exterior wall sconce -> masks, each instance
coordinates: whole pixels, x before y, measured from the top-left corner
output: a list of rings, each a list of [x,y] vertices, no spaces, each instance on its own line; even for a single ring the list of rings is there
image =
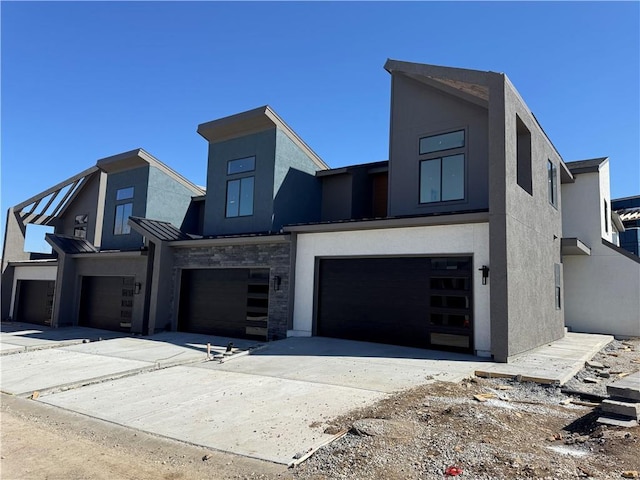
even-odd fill
[[[138,295],[139,293],[140,295],[141,291],[142,286],[141,282],[135,282],[134,285],[134,294]]]
[[[276,275],[276,276],[273,277],[273,289],[274,291],[278,291],[280,290],[281,282],[281,277]]]
[[[478,270],[482,272],[482,284],[485,285],[487,284],[487,279],[489,276],[489,267],[485,265],[482,266],[482,267],[478,269]]]

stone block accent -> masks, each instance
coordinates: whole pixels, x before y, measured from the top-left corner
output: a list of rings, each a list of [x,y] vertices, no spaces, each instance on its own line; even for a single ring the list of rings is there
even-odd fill
[[[171,304],[172,318],[172,324],[177,326],[177,321],[174,317],[178,311],[179,299],[179,292],[178,288],[180,276],[183,269],[217,268],[268,268],[270,272],[269,303],[268,316],[268,340],[274,340],[286,338],[290,313],[291,279],[291,241],[267,243],[263,242],[253,244],[213,245],[203,242],[203,246],[177,247],[173,248],[174,264],[172,275],[172,281],[174,286]],[[273,279],[276,275],[281,278],[280,289],[275,292]]]

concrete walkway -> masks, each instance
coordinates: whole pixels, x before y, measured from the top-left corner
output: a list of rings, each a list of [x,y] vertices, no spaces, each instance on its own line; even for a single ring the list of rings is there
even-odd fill
[[[592,334],[574,333],[569,332],[561,339],[518,356],[506,364],[489,364],[475,371],[476,376],[489,378],[504,377],[510,378],[518,377],[523,381],[532,381],[537,383],[562,385],[571,379],[579,370],[583,368],[586,361],[590,359],[605,346],[613,340],[613,336]]]
[[[205,361],[204,347],[211,337],[177,333],[167,333],[145,338],[125,336],[102,341],[70,345],[65,343],[71,335],[64,335],[59,347],[2,356],[1,391],[24,395],[40,391],[39,401],[111,422],[215,449],[285,464],[291,462],[296,453],[304,452],[332,438],[323,431],[331,419],[355,408],[367,406],[393,392],[439,380],[457,382],[477,371],[516,374],[539,376],[543,366],[554,371],[571,367],[576,370],[612,337],[570,334],[566,339],[517,358],[512,365],[495,364],[479,357],[418,349],[316,337],[288,339],[269,343],[248,355],[238,356],[225,363]],[[237,347],[248,349],[256,343],[232,340]],[[216,349],[221,352],[229,339],[216,338]]]

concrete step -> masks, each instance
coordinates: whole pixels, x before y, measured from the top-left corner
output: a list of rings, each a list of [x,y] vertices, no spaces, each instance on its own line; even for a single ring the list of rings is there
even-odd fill
[[[632,374],[607,386],[607,393],[612,397],[618,397],[634,401],[640,401],[640,371]]]
[[[635,420],[626,418],[627,419],[623,419],[617,418],[604,416],[597,419],[597,423],[609,425],[613,426],[628,427],[634,427],[639,425],[639,422]]]
[[[636,420],[640,420],[640,402],[632,402],[616,399],[604,399],[600,405],[601,411],[606,414],[612,414],[627,417]]]

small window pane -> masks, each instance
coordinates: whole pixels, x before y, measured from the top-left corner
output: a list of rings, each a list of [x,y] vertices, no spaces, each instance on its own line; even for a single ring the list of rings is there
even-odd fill
[[[455,148],[464,147],[464,130],[454,132],[421,138],[419,142],[419,153],[424,154],[447,150]]]
[[[464,155],[456,155],[454,156],[444,157],[442,160],[442,201],[455,200],[464,199]]]
[[[253,213],[254,180],[254,177],[248,177],[240,179],[240,199],[239,216],[245,216],[252,215]]]
[[[557,167],[548,159],[548,192],[549,202],[556,207],[557,203]]]
[[[227,198],[226,213],[226,217],[237,217],[239,214],[240,192],[240,180],[235,180],[227,182]]]
[[[75,218],[74,224],[77,225],[87,224],[88,216],[87,214],[79,214],[81,215],[76,215]]]
[[[420,203],[424,203],[437,202],[441,201],[440,181],[441,179],[441,159],[435,159],[433,160],[425,161],[421,162],[420,171]]]
[[[234,174],[252,171],[255,170],[255,156],[240,159],[232,160],[228,162],[227,170],[227,174]]]
[[[123,200],[133,198],[134,194],[134,187],[126,187],[128,188],[118,189],[116,193],[116,200]]]

